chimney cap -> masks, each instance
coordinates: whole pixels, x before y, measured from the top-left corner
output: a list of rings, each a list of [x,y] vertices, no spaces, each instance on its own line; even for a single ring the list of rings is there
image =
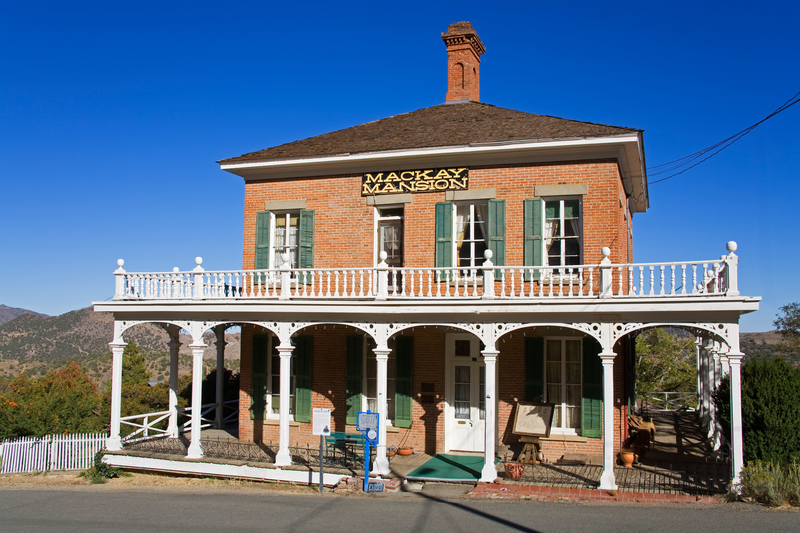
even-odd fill
[[[478,57],[484,53],[486,49],[470,22],[466,21],[452,23],[448,27],[447,32],[440,34],[448,47],[456,44],[460,44],[466,42],[472,45]]]

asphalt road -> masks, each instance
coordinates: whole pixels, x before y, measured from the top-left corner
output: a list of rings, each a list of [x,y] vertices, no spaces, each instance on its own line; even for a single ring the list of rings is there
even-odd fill
[[[5,533],[36,531],[80,532],[93,531],[137,532],[141,531],[186,532],[226,531],[347,532],[389,533],[394,531],[503,532],[555,532],[562,531],[605,532],[743,532],[800,531],[800,512],[773,510],[745,504],[652,506],[639,504],[592,504],[480,501],[469,501],[422,494],[405,494],[382,497],[236,492],[149,490],[103,490],[102,486],[93,490],[77,489],[0,489],[0,531]]]

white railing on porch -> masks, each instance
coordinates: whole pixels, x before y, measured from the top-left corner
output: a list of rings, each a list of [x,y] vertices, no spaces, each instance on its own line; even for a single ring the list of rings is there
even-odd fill
[[[698,396],[696,392],[662,391],[649,391],[637,392],[637,396],[641,404],[642,409],[653,410],[683,410],[694,411],[696,408]]]
[[[170,410],[161,411],[120,417],[120,423],[137,429],[122,438],[123,442],[129,442],[161,436],[170,435],[168,420],[170,416]],[[216,412],[217,403],[210,403],[200,406],[201,429],[212,427],[215,423],[215,418],[208,418],[209,413]],[[228,414],[223,416],[223,426],[230,422],[238,419],[238,409],[239,399],[223,402],[223,415],[227,409]],[[177,416],[187,419],[177,426],[180,433],[191,429],[192,407],[176,408]]]
[[[0,470],[2,474],[15,473],[40,472],[62,470],[80,470],[92,467],[95,454],[105,447],[108,434],[97,434],[74,434],[52,435],[38,438],[26,437],[4,440],[0,446],[2,466]]]
[[[738,296],[736,243],[728,242],[728,254],[717,260],[673,262],[612,264],[608,258],[611,250],[603,248],[603,261],[597,265],[553,266],[496,266],[491,262],[492,252],[487,249],[486,260],[480,267],[464,268],[396,268],[387,266],[384,260],[375,268],[323,269],[290,269],[287,262],[281,269],[251,270],[207,271],[201,267],[202,259],[196,258],[197,267],[192,272],[168,272],[128,273],[122,268],[124,261],[119,259],[116,274],[115,300],[162,300],[329,299],[351,300],[456,299],[639,298]]]

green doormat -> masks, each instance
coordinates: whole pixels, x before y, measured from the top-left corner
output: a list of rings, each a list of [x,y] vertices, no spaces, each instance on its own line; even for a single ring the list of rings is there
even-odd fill
[[[414,470],[405,477],[409,479],[415,480],[458,481],[474,482],[479,480],[484,463],[484,455],[464,455],[438,454],[419,467]]]

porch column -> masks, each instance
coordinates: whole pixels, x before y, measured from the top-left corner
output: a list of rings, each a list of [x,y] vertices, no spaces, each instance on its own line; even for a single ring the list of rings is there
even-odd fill
[[[215,426],[218,430],[224,428],[224,415],[223,411],[224,395],[224,379],[225,375],[224,360],[225,347],[227,343],[225,340],[225,335],[226,325],[221,325],[214,328],[214,332],[217,340],[215,344],[217,349],[216,352],[216,407]]]
[[[111,408],[110,435],[106,443],[106,449],[110,451],[117,451],[122,449],[122,445],[120,435],[121,402],[122,370],[122,361],[124,349],[127,343],[110,343],[112,351],[112,389]]]
[[[614,434],[615,434],[614,419],[613,363],[616,353],[611,350],[604,350],[599,355],[602,361],[603,371],[603,472],[601,476],[599,489],[606,490],[616,490],[617,486],[614,473],[615,459]]]
[[[733,477],[732,482],[734,486],[739,483],[741,470],[743,466],[743,446],[742,423],[741,400],[741,362],[744,354],[740,352],[735,352],[731,351],[727,356],[730,366],[730,405],[731,427],[730,445],[731,449]]]
[[[293,345],[286,346],[282,345],[277,348],[280,356],[280,390],[279,395],[280,399],[279,426],[279,450],[276,456],[275,466],[287,466],[292,464],[291,455],[289,448],[289,433],[290,429],[289,425],[290,397],[291,359],[293,351]]]
[[[380,422],[379,427],[379,433],[376,459],[373,466],[373,473],[380,475],[386,475],[390,474],[390,469],[386,451],[386,422],[388,418],[387,389],[387,378],[388,356],[391,351],[387,348],[382,347],[372,350],[375,354],[377,362],[377,399],[379,418]]]
[[[201,417],[202,409],[202,386],[203,356],[206,345],[202,343],[192,343],[191,345],[193,356],[192,405],[191,410],[191,442],[187,452],[187,457],[191,459],[201,458],[204,454],[200,443],[202,419]]]
[[[700,382],[702,386],[701,407],[701,415],[700,420],[702,429],[708,432],[710,418],[711,402],[711,395],[709,373],[709,355],[705,345],[705,339],[701,339],[699,346],[700,365],[699,376]]]
[[[496,431],[496,360],[499,352],[493,349],[486,349],[481,352],[484,358],[485,372],[485,395],[484,399],[485,411],[485,441],[484,462],[480,482],[493,483],[497,477],[497,471],[495,465],[495,448],[497,440]]]
[[[697,337],[695,342],[696,348],[697,387],[698,397],[698,413],[701,424],[705,414],[704,400],[705,396],[704,382],[702,376],[702,370],[703,366],[702,359],[702,349],[701,338]]]
[[[722,375],[721,370],[722,366],[720,360],[720,355],[718,343],[715,342],[712,354],[713,360],[713,389],[716,390],[720,383]],[[714,414],[712,417],[712,444],[714,451],[719,450],[722,444],[721,435],[721,423]]]
[[[169,392],[168,408],[170,412],[168,426],[168,434],[170,438],[179,438],[178,419],[178,414],[177,410],[178,402],[179,353],[180,345],[178,331],[170,332],[170,341],[168,344],[170,351]]]

